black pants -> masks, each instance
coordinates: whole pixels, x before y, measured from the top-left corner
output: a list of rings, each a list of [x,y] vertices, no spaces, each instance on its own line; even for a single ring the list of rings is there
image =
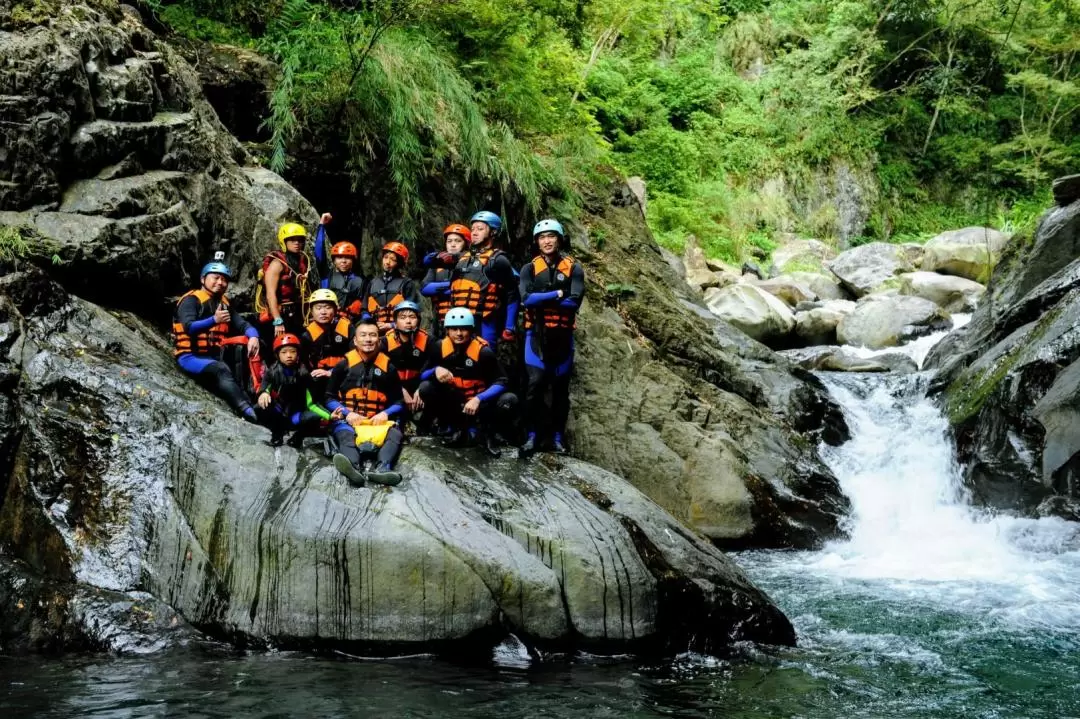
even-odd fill
[[[465,415],[462,411],[467,399],[451,386],[430,378],[420,384],[419,391],[427,409],[431,409],[442,426],[457,429],[467,429],[475,427],[487,432],[497,432],[504,437],[513,436],[515,421],[515,409],[518,403],[518,397],[510,392],[503,392],[493,401],[483,402],[475,415]]]
[[[378,464],[388,467],[394,467],[400,453],[404,437],[402,431],[397,425],[388,430],[384,443],[373,452],[361,452],[361,448],[356,446],[356,435],[349,429],[339,429],[333,434],[337,447],[337,451],[346,456],[355,467],[359,467],[362,460],[371,458],[374,453]]]
[[[233,410],[240,414],[251,408],[251,402],[248,396],[237,382],[231,370],[225,363],[215,360],[209,360],[199,372],[193,375],[197,383],[225,400]]]
[[[525,399],[524,429],[528,432],[536,432],[545,416],[549,417],[549,430],[554,433],[561,433],[565,431],[570,408],[570,401],[569,397],[571,376],[569,372],[559,377],[554,372],[526,364],[527,384]],[[548,415],[544,394],[547,387],[551,389],[551,409]]]
[[[312,412],[304,410],[286,414],[286,410],[273,405],[264,410],[258,410],[259,420],[272,431],[273,435],[282,435],[291,430],[308,433],[317,428],[322,420],[320,416]]]
[[[305,328],[302,309],[300,303],[289,302],[278,305],[280,312],[285,332],[301,336]],[[260,322],[260,336],[265,346],[272,348],[275,337],[274,327],[272,318]]]

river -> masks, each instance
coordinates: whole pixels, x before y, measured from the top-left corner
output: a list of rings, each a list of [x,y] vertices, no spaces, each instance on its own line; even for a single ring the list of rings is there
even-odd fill
[[[464,664],[433,657],[375,660],[282,653],[241,653],[199,646],[147,657],[0,658],[0,717],[360,717],[376,715],[414,717],[769,717],[1080,717],[1080,526],[1055,519],[1031,520],[989,515],[969,506],[939,410],[924,397],[928,375],[823,375],[851,424],[853,439],[838,448],[824,447],[824,456],[854,504],[848,538],[812,552],[742,552],[734,557],[791,618],[800,636],[797,649],[740,647],[727,659],[688,654],[667,662],[643,663],[633,658],[559,657],[536,663],[511,643],[498,648],[490,663]]]

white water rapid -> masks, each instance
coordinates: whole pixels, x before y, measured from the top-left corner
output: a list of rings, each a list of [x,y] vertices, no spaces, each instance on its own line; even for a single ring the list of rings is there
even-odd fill
[[[938,408],[924,397],[928,375],[821,375],[831,393],[843,408],[852,433],[851,440],[839,447],[823,447],[823,458],[836,475],[853,506],[848,528],[851,536],[800,558],[807,572],[841,581],[857,580],[871,593],[940,605],[956,611],[989,612],[1011,623],[1080,628],[1080,533],[1076,524],[1057,519],[1024,519],[978,511],[969,504],[947,431],[947,423]]]

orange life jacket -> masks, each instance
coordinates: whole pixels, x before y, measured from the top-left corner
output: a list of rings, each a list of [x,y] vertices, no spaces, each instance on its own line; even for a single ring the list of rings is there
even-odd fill
[[[474,337],[466,348],[464,361],[455,363],[452,367],[447,367],[454,375],[454,379],[449,383],[454,387],[468,400],[484,391],[487,387],[486,383],[480,376],[480,370],[479,363],[481,350],[489,344],[480,337]],[[445,360],[456,355],[455,346],[448,337],[442,340],[440,352],[441,359]]]
[[[532,292],[541,293],[562,290],[565,297],[569,295],[571,284],[571,275],[575,262],[571,257],[563,255],[555,267],[551,267],[541,255],[532,260],[533,275]],[[567,308],[559,307],[557,303],[545,303],[551,306],[539,306],[527,309],[525,315],[525,329],[530,329],[536,324],[551,329],[573,329],[576,324],[576,311]]]
[[[328,332],[317,322],[311,322],[305,329],[310,340],[310,344],[307,349],[309,365],[317,369],[333,369],[347,352],[350,346],[350,321],[346,318],[339,318],[333,326],[332,331]]]
[[[402,383],[409,383],[419,378],[426,362],[426,358],[429,335],[425,330],[417,329],[411,344],[412,349],[411,353],[402,352],[400,357],[395,353],[406,345],[401,342],[396,331],[392,331],[386,336],[387,346],[387,354],[390,355]]]
[[[203,355],[217,354],[224,340],[228,335],[230,327],[227,323],[219,323],[212,326],[206,331],[190,335],[185,330],[184,326],[177,320],[174,312],[173,334],[174,338],[174,357],[186,354]],[[213,315],[217,308],[210,305],[214,296],[203,288],[186,292],[177,302],[177,308],[189,297],[195,296],[200,304],[198,315],[198,319],[204,319]],[[218,302],[228,308],[229,303],[226,297],[222,296]]]
[[[390,363],[389,357],[384,353],[378,353],[372,363],[366,364],[358,351],[352,350],[345,355],[348,366],[348,373],[341,387],[341,401],[348,410],[369,418],[388,408],[390,400],[380,386],[384,382],[379,379],[389,371]]]
[[[404,291],[405,277],[394,277],[387,280],[382,277],[377,277],[370,280],[366,306],[367,311],[377,323],[393,323],[393,306],[405,300]]]
[[[448,310],[453,306],[449,295],[438,295],[431,298],[432,305],[438,320],[440,327]],[[435,268],[433,277],[435,282],[442,282],[450,280],[451,276],[451,268],[440,267],[442,268]]]
[[[486,318],[499,307],[502,287],[488,279],[486,271],[487,265],[503,251],[493,248],[489,248],[477,254],[466,252],[453,269],[450,289],[451,293],[450,302],[452,307],[464,307],[470,309],[477,317]]]

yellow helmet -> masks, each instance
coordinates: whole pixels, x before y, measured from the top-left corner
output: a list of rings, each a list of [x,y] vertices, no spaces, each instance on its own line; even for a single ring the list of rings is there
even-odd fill
[[[295,223],[285,223],[279,227],[278,234],[278,241],[283,251],[285,248],[285,243],[288,238],[295,237],[301,237],[306,240],[308,236],[307,232],[302,225]]]
[[[336,308],[338,305],[337,297],[334,291],[326,288],[315,290],[308,299],[309,306],[320,302],[326,302],[334,304]]]

